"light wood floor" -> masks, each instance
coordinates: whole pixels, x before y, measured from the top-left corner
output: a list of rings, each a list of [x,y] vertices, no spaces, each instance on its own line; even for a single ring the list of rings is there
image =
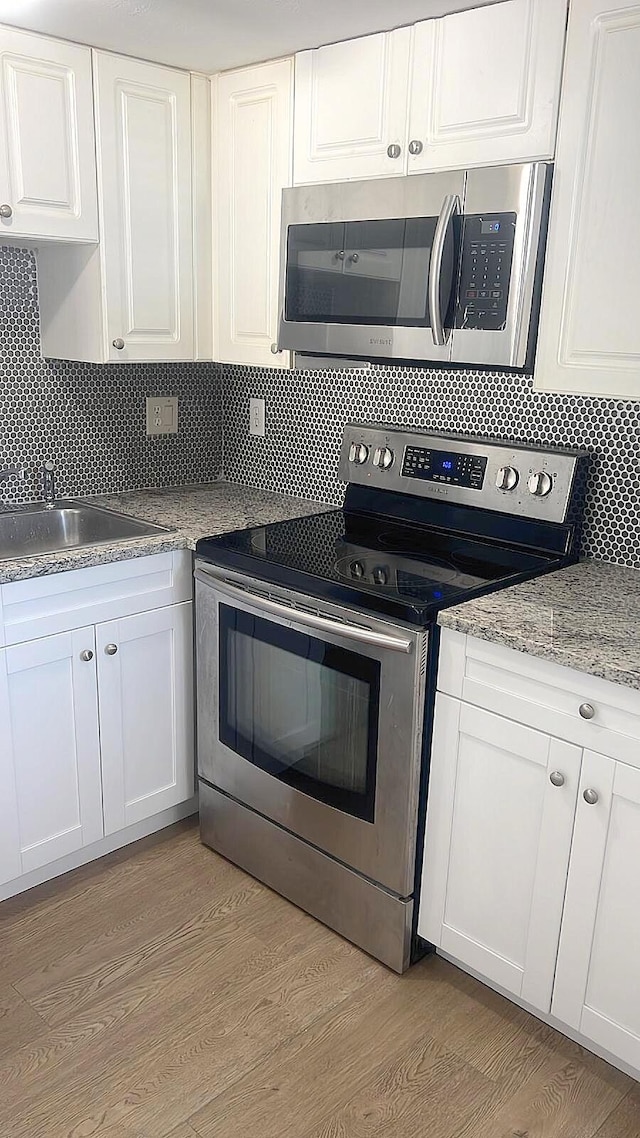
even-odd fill
[[[13,1138],[327,1138],[639,1138],[640,1096],[638,1085],[441,960],[430,957],[399,978],[200,845],[194,825],[185,823],[0,906],[0,1136]]]

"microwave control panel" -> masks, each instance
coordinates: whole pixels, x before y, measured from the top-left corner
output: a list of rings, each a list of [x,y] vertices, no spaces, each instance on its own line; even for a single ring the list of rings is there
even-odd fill
[[[490,214],[465,215],[463,223],[461,271],[455,325],[460,328],[497,331],[505,328],[506,320],[517,214],[513,212]]]

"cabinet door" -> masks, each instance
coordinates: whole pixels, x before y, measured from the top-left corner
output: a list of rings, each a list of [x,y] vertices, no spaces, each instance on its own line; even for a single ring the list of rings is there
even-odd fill
[[[406,112],[411,33],[409,27],[339,43],[298,54],[295,61],[294,154],[294,184],[368,178],[405,173]]]
[[[0,218],[0,237],[42,237],[63,240],[98,241],[98,233],[91,63],[90,49],[3,27],[0,31],[0,203],[11,211],[10,216]]]
[[[581,749],[449,697],[437,695],[418,929],[421,935],[474,970],[543,1011],[549,1012],[574,817],[581,758]]]
[[[408,155],[409,172],[514,162],[552,157],[554,152],[566,22],[566,0],[506,0],[504,2],[417,24],[414,29],[409,134],[411,149],[420,153]]]
[[[192,239],[190,75],[132,59],[95,52],[94,56],[96,87],[96,117],[98,137],[98,175],[102,230],[102,246],[108,358],[115,361],[192,359],[194,353]]]
[[[11,804],[0,807],[9,814],[10,845],[8,858],[0,867],[0,880],[38,868],[103,837],[97,694],[93,628],[85,628],[0,650],[0,709],[5,712],[0,719],[0,767]],[[8,839],[3,835],[0,848]]]
[[[187,602],[98,625],[96,630],[105,833],[113,833],[190,798],[194,792],[192,604]]]
[[[584,758],[552,1008],[553,1015],[629,1064],[640,1069],[640,1000],[638,996],[638,976],[640,949],[640,770],[587,750]],[[585,791],[595,791],[597,801],[589,803],[583,798]]]
[[[538,389],[640,398],[640,322],[638,318],[638,265],[640,261],[640,231],[633,188],[640,184],[640,147],[637,143],[637,109],[640,105],[640,3],[636,0],[581,0],[571,6],[557,152],[535,374]]]
[[[285,60],[246,70],[219,75],[214,82],[214,203],[216,222],[215,346],[215,360],[252,365],[280,367],[289,366],[289,352],[272,353],[272,346],[277,342],[281,199],[282,189],[291,184],[292,122],[292,60]]]

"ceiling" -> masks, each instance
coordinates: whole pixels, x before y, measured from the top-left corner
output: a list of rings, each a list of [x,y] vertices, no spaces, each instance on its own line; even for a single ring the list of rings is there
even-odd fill
[[[0,0],[0,22],[183,68],[210,73],[284,55],[302,49],[349,38],[488,3],[496,0],[321,0]]]

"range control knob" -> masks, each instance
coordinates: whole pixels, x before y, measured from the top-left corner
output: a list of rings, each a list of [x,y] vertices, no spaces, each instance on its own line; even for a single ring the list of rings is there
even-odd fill
[[[369,454],[369,449],[365,444],[359,443],[352,443],[349,452],[349,461],[360,466],[366,462]]]
[[[533,496],[540,497],[544,497],[548,495],[552,489],[553,484],[550,475],[543,471],[539,471],[531,474],[528,480],[528,487],[529,491]]]
[[[498,489],[506,492],[514,490],[518,483],[519,479],[519,473],[513,466],[502,466],[498,471],[496,477],[496,486]]]
[[[362,562],[355,560],[350,565],[350,570],[352,577],[356,578],[360,578],[364,577],[365,571],[365,567]]]
[[[373,460],[374,465],[383,470],[389,469],[392,465],[394,460],[394,453],[389,447],[377,447],[374,453]]]
[[[388,582],[388,574],[386,568],[381,566],[377,566],[373,569],[372,576],[374,583],[381,585],[386,585]]]

